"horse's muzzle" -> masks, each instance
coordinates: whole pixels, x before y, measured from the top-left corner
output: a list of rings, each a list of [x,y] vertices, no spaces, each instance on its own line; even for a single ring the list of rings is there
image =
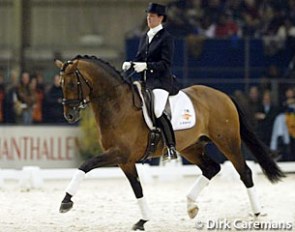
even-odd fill
[[[70,123],[74,123],[78,121],[80,118],[80,112],[76,110],[72,109],[68,110],[70,111],[64,113],[64,116],[66,120]]]

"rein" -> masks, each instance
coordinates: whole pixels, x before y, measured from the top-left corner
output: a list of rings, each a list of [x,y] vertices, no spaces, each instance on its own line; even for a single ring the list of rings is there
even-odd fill
[[[134,69],[130,74],[126,76],[126,71],[123,71],[122,74],[123,77],[126,82],[130,83],[131,87],[132,94],[132,98],[133,104],[137,110],[141,110],[142,108],[142,103],[139,103],[139,105],[136,104],[135,97],[137,93],[138,97],[139,95],[136,91],[135,86],[134,86],[132,78],[136,72]]]

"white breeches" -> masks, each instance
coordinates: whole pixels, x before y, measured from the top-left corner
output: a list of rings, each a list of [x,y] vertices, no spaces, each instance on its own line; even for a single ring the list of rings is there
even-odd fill
[[[157,118],[161,117],[163,113],[169,96],[169,92],[165,90],[161,89],[154,89],[152,91],[154,95],[154,111],[156,118]]]

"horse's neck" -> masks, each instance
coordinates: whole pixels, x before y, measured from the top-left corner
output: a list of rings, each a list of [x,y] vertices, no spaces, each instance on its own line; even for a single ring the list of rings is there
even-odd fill
[[[132,98],[127,96],[130,92],[130,91],[123,95],[118,95],[114,98],[106,98],[106,100],[103,96],[100,100],[96,100],[92,101],[92,108],[94,112],[96,121],[98,128],[99,135],[102,147],[107,148],[111,142],[109,138],[113,138],[111,139],[115,141],[115,137],[118,136],[118,132],[122,126],[124,127],[125,122],[126,118],[130,118],[130,113],[132,116],[132,111],[134,111],[130,105],[131,103],[126,100]],[[118,88],[118,92],[124,91]]]
[[[132,111],[131,92],[127,84],[124,84],[123,81],[115,77],[111,76],[108,73],[101,71],[98,73],[90,75],[93,77],[93,87],[91,99],[90,99],[92,106],[93,111],[94,111],[97,123],[102,133],[105,131],[110,129],[119,125],[122,118]]]
[[[112,99],[117,97],[117,87],[119,88],[123,83],[123,79],[122,81],[120,77],[116,77],[115,70],[113,76],[112,73],[109,69],[112,69],[103,63],[101,65],[89,62],[81,61],[83,69],[84,69],[85,73],[87,73],[87,78],[91,83],[92,87],[92,91],[91,96],[93,100],[93,101],[97,101],[102,102],[99,98],[110,98]]]

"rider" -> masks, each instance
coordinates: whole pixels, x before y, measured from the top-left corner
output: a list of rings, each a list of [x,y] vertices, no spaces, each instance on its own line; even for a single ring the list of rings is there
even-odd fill
[[[132,62],[128,61],[124,62],[121,68],[125,71],[131,68],[132,64],[135,71],[141,74],[142,81],[144,81],[146,88],[152,89],[154,96],[154,114],[155,112],[157,126],[161,128],[165,141],[167,147],[167,151],[164,156],[164,159],[177,159],[177,152],[175,146],[175,135],[170,121],[163,112],[169,96],[172,91],[173,79],[171,70],[171,66],[174,49],[174,44],[172,36],[167,31],[162,24],[166,19],[166,6],[155,3],[150,3],[146,11],[147,15],[147,24],[149,28],[148,32],[143,35],[140,41],[138,51],[135,58]]]

